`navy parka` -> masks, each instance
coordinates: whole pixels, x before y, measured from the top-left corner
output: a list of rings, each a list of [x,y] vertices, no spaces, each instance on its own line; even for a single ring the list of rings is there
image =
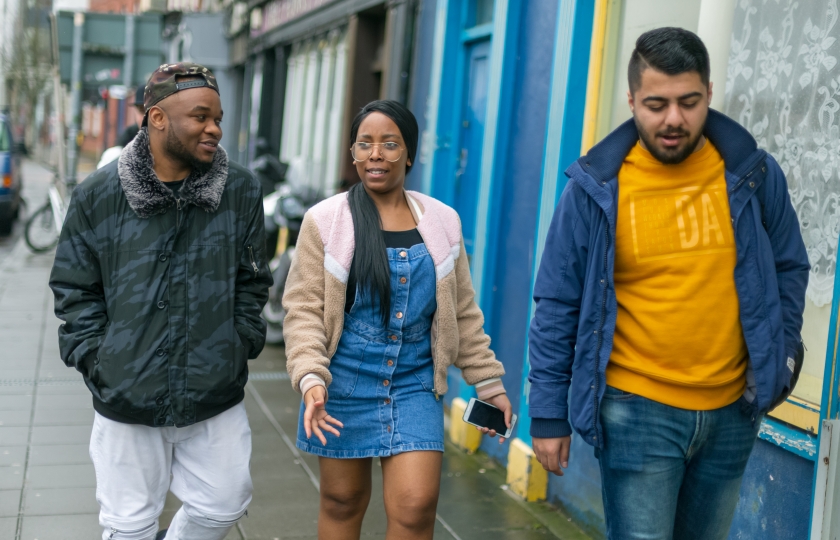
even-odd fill
[[[636,125],[631,118],[566,170],[569,180],[553,216],[535,286],[536,311],[530,327],[530,380],[529,410],[532,437],[559,437],[569,435],[572,428],[594,447],[604,447],[599,411],[606,384],[606,367],[610,358],[618,308],[613,281],[617,198],[619,186],[617,176],[626,156],[639,139]],[[753,416],[769,411],[772,403],[788,388],[791,378],[788,359],[801,354],[801,331],[806,290],[810,268],[796,213],[791,203],[784,174],[775,159],[757,146],[756,141],[742,126],[719,112],[710,109],[704,132],[722,155],[737,256],[734,278],[740,306],[740,317],[749,355],[748,368],[749,393],[756,392],[751,404]],[[715,324],[715,313],[709,313],[708,324]]]

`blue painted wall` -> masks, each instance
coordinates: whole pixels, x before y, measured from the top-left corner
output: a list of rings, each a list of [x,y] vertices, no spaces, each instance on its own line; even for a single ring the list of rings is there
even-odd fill
[[[729,536],[730,540],[762,539],[785,540],[807,540],[811,508],[814,463],[766,441],[758,440],[750,459],[744,478],[737,510]]]
[[[570,455],[569,466],[564,472],[564,477],[549,475],[548,500],[561,507],[564,511],[576,524],[587,532],[594,538],[605,538],[604,516],[601,492],[601,480],[598,460],[594,457],[594,450],[592,446],[586,443],[577,434],[573,434]]]
[[[486,329],[492,340],[492,347],[498,358],[505,364],[506,374],[503,380],[511,403],[518,407],[522,384],[527,325],[531,301],[531,279],[542,164],[544,153],[551,75],[546,66],[552,65],[558,6],[557,0],[530,0],[523,9],[518,47],[518,60],[514,85],[514,100],[506,105],[512,108],[512,126],[509,149],[496,149],[509,155],[506,173],[495,187],[501,191],[498,209],[494,218],[496,229],[491,235],[498,248],[490,303],[494,312],[488,315],[492,325]],[[502,462],[507,460],[508,444],[501,445],[486,437],[481,448]]]
[[[429,110],[427,106],[429,97],[431,77],[433,44],[434,40],[436,0],[424,0],[419,4],[415,28],[416,32],[413,49],[411,84],[409,92],[408,106],[417,118],[420,133],[423,134],[427,127]],[[421,190],[424,164],[421,159],[416,159],[410,174],[406,177],[406,188],[412,190]]]

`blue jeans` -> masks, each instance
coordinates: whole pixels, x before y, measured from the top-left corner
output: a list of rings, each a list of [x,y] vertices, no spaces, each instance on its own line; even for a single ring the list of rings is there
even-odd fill
[[[750,417],[743,398],[727,407],[709,411],[695,411],[675,408],[607,386],[600,411],[604,434],[604,448],[598,452],[602,479],[602,491],[608,539],[616,540],[726,540],[737,504],[742,477],[761,423],[762,417]]]

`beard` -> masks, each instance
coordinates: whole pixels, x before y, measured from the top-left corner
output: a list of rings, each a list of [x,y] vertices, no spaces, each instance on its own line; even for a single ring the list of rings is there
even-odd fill
[[[213,162],[206,162],[201,160],[188,150],[176,133],[174,127],[170,124],[164,144],[164,151],[168,154],[170,158],[182,164],[191,168],[194,175],[203,176],[212,168]]]
[[[701,129],[693,138],[688,131],[680,129],[668,129],[652,135],[641,126],[638,120],[634,118],[639,136],[647,150],[660,162],[668,165],[681,163],[691,155],[697,147],[699,141],[703,134]],[[656,139],[655,135],[677,135],[686,137],[684,144],[676,147],[663,149],[656,145]]]

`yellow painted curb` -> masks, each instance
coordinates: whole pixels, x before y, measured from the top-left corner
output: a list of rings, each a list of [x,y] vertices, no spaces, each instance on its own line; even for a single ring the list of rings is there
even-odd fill
[[[450,408],[450,416],[449,435],[451,442],[460,448],[474,453],[480,446],[482,434],[473,426],[463,421],[463,416],[466,410],[467,402],[461,398],[453,398]]]
[[[508,458],[507,475],[507,482],[511,490],[528,501],[532,502],[546,499],[548,479],[548,474],[539,462],[530,446],[517,437],[511,441]]]

